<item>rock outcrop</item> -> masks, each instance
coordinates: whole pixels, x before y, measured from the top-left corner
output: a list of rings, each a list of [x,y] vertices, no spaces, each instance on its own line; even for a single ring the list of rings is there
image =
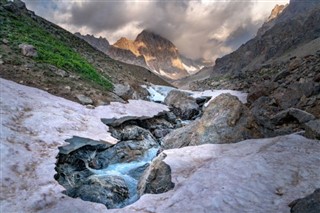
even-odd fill
[[[181,128],[175,130],[168,134],[164,139],[162,145],[164,149],[178,148],[186,146],[199,145],[209,143],[215,144],[232,143],[251,138],[256,138],[261,136],[257,126],[247,107],[240,102],[238,98],[229,94],[222,94],[214,99],[205,109],[202,117],[199,119]]]
[[[96,48],[102,52],[105,53],[108,51],[110,45],[107,39],[101,37],[97,38],[93,35],[88,35],[90,34],[84,35],[83,35],[78,32],[74,34],[76,35],[76,36],[84,40],[90,44],[92,46]]]
[[[164,101],[165,104],[168,105],[171,110],[175,115],[184,120],[190,120],[194,118],[199,115],[200,111],[199,105],[197,104],[196,99],[192,97],[189,93],[177,90],[171,90],[166,97]]]
[[[140,196],[144,194],[157,194],[166,192],[170,190],[174,187],[174,184],[171,179],[171,169],[169,165],[168,165],[163,161],[166,155],[162,152],[160,155],[153,160],[149,166],[144,172],[142,176],[140,178],[138,185],[138,192]]]

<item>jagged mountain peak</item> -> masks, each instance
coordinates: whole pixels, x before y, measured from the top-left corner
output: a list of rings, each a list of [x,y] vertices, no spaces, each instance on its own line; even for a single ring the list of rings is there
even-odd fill
[[[173,43],[167,39],[158,34],[153,32],[149,30],[144,30],[136,37],[135,42],[142,42],[146,44],[146,45],[159,46],[167,46],[174,47],[175,50],[177,50],[177,49]]]
[[[276,5],[272,10],[270,15],[267,20],[267,22],[271,21],[278,17],[283,11],[287,6],[289,4],[284,5],[280,5],[276,4]]]

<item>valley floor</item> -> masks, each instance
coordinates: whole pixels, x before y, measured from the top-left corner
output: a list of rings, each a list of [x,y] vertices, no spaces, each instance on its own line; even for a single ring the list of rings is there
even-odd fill
[[[104,205],[71,198],[63,194],[63,187],[54,180],[56,157],[59,151],[58,147],[66,144],[64,140],[77,136],[103,142],[116,143],[116,139],[112,137],[108,131],[108,127],[101,122],[100,118],[121,118],[126,116],[141,117],[152,117],[164,111],[168,111],[168,107],[164,105],[140,100],[131,101],[127,104],[115,103],[90,109],[77,103],[55,96],[41,90],[21,85],[4,79],[0,79],[1,109],[1,189],[0,212],[77,212],[81,213],[100,212],[238,212],[290,212],[288,204],[294,200],[312,193],[315,189],[320,187],[320,154],[320,143],[316,140],[311,140],[297,134],[286,135],[273,138],[248,140],[233,144],[210,144],[165,150],[166,157],[164,161],[171,167],[172,177],[175,187],[166,193],[158,194],[145,194],[135,203],[122,209],[107,210]]]

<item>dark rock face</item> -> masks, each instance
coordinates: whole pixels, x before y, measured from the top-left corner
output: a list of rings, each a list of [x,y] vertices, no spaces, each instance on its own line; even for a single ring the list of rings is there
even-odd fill
[[[79,33],[75,33],[76,36],[84,40],[90,44],[92,46],[101,51],[105,53],[108,51],[110,45],[107,39],[100,37],[101,38],[96,38],[95,36],[87,34],[88,35],[82,35]]]
[[[141,177],[139,182],[138,185],[138,191],[140,195],[146,194],[147,193],[154,194],[163,193],[168,191],[174,187],[174,183],[171,180],[171,168],[162,160],[165,158],[165,154],[161,153],[158,157],[154,159]]]
[[[320,211],[320,189],[316,189],[313,193],[301,199],[296,200],[289,204],[289,205],[291,208],[290,212],[293,213],[319,213]]]
[[[304,128],[306,131],[306,133],[305,133],[307,137],[314,139],[316,139],[320,140],[320,119],[316,119],[318,120],[312,120],[304,124]]]
[[[176,90],[171,90],[167,96],[164,101],[166,105],[173,109],[172,110],[174,114],[184,120],[189,120],[194,118],[199,115],[200,111],[199,105],[197,103],[196,99],[192,97],[187,93],[182,91]]]
[[[186,146],[197,145],[209,143],[219,144],[224,143],[232,143],[251,138],[256,138],[262,136],[250,112],[238,99],[238,98],[229,94],[222,94],[213,100],[204,111],[203,115],[200,119],[195,121],[184,127],[175,130],[168,134],[164,139],[162,145],[164,149],[178,148]]]

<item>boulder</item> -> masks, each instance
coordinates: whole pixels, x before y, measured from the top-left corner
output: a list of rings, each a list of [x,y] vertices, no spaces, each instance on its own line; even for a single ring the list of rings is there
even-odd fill
[[[304,124],[305,134],[308,138],[316,139],[320,140],[320,119],[316,119],[318,120],[312,120]]]
[[[289,204],[289,207],[291,207],[290,213],[319,213],[320,211],[320,189],[316,189],[313,193],[301,199],[298,199],[294,201]]]
[[[171,180],[171,170],[170,166],[166,164],[163,160],[166,156],[163,152],[158,157],[153,160],[149,166],[144,172],[139,181],[138,186],[138,192],[140,196],[146,193],[152,194],[156,194],[166,192],[173,188],[174,184]]]
[[[126,84],[127,85],[119,84],[115,84],[114,87],[113,92],[117,95],[125,100],[132,99],[133,94],[134,92],[132,88],[131,89],[130,85]]]
[[[292,84],[287,88],[283,89],[283,88],[276,91],[273,95],[277,101],[278,104],[284,109],[291,108],[289,107],[294,107],[298,104],[302,97],[308,98],[310,96],[318,94],[320,91],[320,87],[318,83],[310,82],[306,82],[304,83],[296,83]]]
[[[56,67],[52,65],[49,65],[49,69],[55,74],[61,77],[67,77],[69,76],[68,72],[64,71],[66,70],[59,69]]]
[[[20,44],[19,47],[20,48],[22,53],[24,56],[33,57],[37,57],[37,53],[36,49],[33,45],[25,44]]]
[[[177,90],[171,90],[168,94],[164,101],[166,105],[168,105],[177,116],[184,120],[188,120],[194,118],[199,114],[199,110],[200,110],[195,98],[191,97],[189,93]]]
[[[76,95],[76,97],[80,102],[80,103],[84,105],[93,104],[93,100],[89,97],[81,94],[77,94],[79,95]]]
[[[215,98],[204,111],[203,116],[199,119],[181,128],[175,130],[168,134],[163,140],[162,147],[165,149],[178,148],[186,146],[197,145],[209,143],[215,144],[230,143],[234,143],[245,139],[261,137],[261,134],[254,120],[247,107],[236,97],[229,94],[222,94]]]
[[[287,122],[291,119],[291,120],[294,119],[300,123],[301,124],[302,124],[311,120],[315,119],[315,116],[309,113],[299,109],[295,108],[289,108],[278,113],[271,119],[274,124],[281,124]]]
[[[154,139],[149,131],[138,126],[134,125],[128,125],[122,128],[110,128],[111,135],[121,141],[134,140],[143,140],[146,138],[150,138]]]
[[[249,93],[247,99],[247,101],[251,104],[258,99],[263,96],[269,96],[269,94],[271,94],[273,90],[277,87],[277,83],[273,82],[266,82],[259,85],[255,85],[250,88]]]
[[[83,200],[92,202],[101,203],[105,205],[109,208],[114,208],[121,207],[126,199],[129,198],[129,191],[128,187],[123,178],[119,176],[105,176],[91,175],[84,184],[79,187],[69,191],[64,192],[68,195],[75,198],[79,197]]]

